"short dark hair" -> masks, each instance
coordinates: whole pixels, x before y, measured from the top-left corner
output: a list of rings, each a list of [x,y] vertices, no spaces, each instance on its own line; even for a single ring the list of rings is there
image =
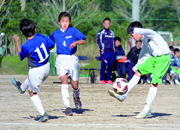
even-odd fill
[[[109,19],[108,17],[104,19],[103,22],[103,24],[105,20],[109,20],[111,23],[110,17]]]
[[[174,54],[175,54],[180,51],[178,48],[175,48],[174,50]]]
[[[134,21],[133,23],[132,21],[128,27],[129,28],[130,27],[134,27],[132,28],[136,27],[139,28],[143,28],[142,24],[138,21]]]
[[[28,19],[24,18],[26,19],[23,19],[21,20],[19,25],[20,27],[20,29],[25,37],[30,37],[35,34],[36,25],[32,20]]]
[[[119,37],[115,37],[115,42],[117,40],[121,42],[121,38]]]
[[[174,51],[174,47],[173,46],[169,46],[169,49],[172,51]]]
[[[58,20],[59,23],[62,17],[68,17],[70,22],[70,25],[68,26],[72,27],[71,21],[71,17],[69,13],[65,12],[61,12],[59,15]]]
[[[140,41],[136,41],[136,43],[139,42],[143,43],[142,42],[142,40],[138,40]]]

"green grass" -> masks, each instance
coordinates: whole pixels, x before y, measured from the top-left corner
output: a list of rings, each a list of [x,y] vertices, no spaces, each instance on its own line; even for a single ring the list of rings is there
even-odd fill
[[[21,62],[19,56],[10,56],[4,57],[0,56],[0,74],[22,74],[27,75],[28,73],[29,68],[28,65],[27,58],[26,58],[22,61]]]
[[[21,62],[19,56],[10,56],[4,57],[0,56],[0,74],[6,75],[10,75],[15,74],[13,75],[20,74],[27,75],[29,70],[27,58],[26,58],[22,61]],[[55,64],[55,58],[51,57],[50,58],[49,62],[51,63],[51,68],[50,75],[55,75],[55,68],[53,67]],[[93,68],[97,68],[98,69],[97,61],[95,61],[95,57],[92,61],[91,59],[92,66]],[[88,68],[91,66],[89,65],[85,66],[84,67],[84,68]],[[89,71],[85,71],[86,74],[89,74]],[[82,70],[81,73],[82,75],[79,76],[83,76],[83,72]],[[100,62],[99,63],[100,65]]]

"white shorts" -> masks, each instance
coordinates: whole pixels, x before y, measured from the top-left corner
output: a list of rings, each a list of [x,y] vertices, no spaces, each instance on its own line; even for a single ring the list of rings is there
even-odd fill
[[[40,87],[41,83],[45,81],[47,78],[49,74],[50,70],[50,64],[48,61],[48,63],[42,66],[35,68],[30,69],[28,73],[28,90],[30,91],[32,90],[34,92],[40,92]]]
[[[68,74],[68,76],[72,78],[74,81],[78,81],[79,79],[79,75],[78,68],[79,70],[78,58],[74,55],[58,55],[57,59],[56,57],[56,61],[55,65],[58,76],[60,77],[66,74]]]

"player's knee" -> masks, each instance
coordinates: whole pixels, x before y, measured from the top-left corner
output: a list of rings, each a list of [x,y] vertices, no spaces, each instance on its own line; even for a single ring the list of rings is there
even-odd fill
[[[135,73],[135,75],[141,77],[141,73],[137,70]]]

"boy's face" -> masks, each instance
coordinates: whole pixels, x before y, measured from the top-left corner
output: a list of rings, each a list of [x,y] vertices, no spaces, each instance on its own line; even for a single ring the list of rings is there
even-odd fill
[[[137,41],[139,41],[142,37],[143,39],[143,35],[139,34],[130,34],[136,42]]]
[[[178,53],[178,57],[180,57],[180,50]]]
[[[70,23],[70,21],[68,17],[62,17],[60,20],[59,25],[60,23],[61,28],[65,30],[69,27]]]
[[[137,44],[135,45],[137,49],[140,49],[142,45],[142,43],[143,42],[139,41],[135,43]]]
[[[174,55],[174,51],[171,50],[171,54]]]
[[[109,29],[110,25],[110,21],[109,20],[105,20],[103,23],[103,25],[105,29]]]
[[[121,44],[122,43],[118,40],[116,40],[115,43],[116,47],[119,47]]]

